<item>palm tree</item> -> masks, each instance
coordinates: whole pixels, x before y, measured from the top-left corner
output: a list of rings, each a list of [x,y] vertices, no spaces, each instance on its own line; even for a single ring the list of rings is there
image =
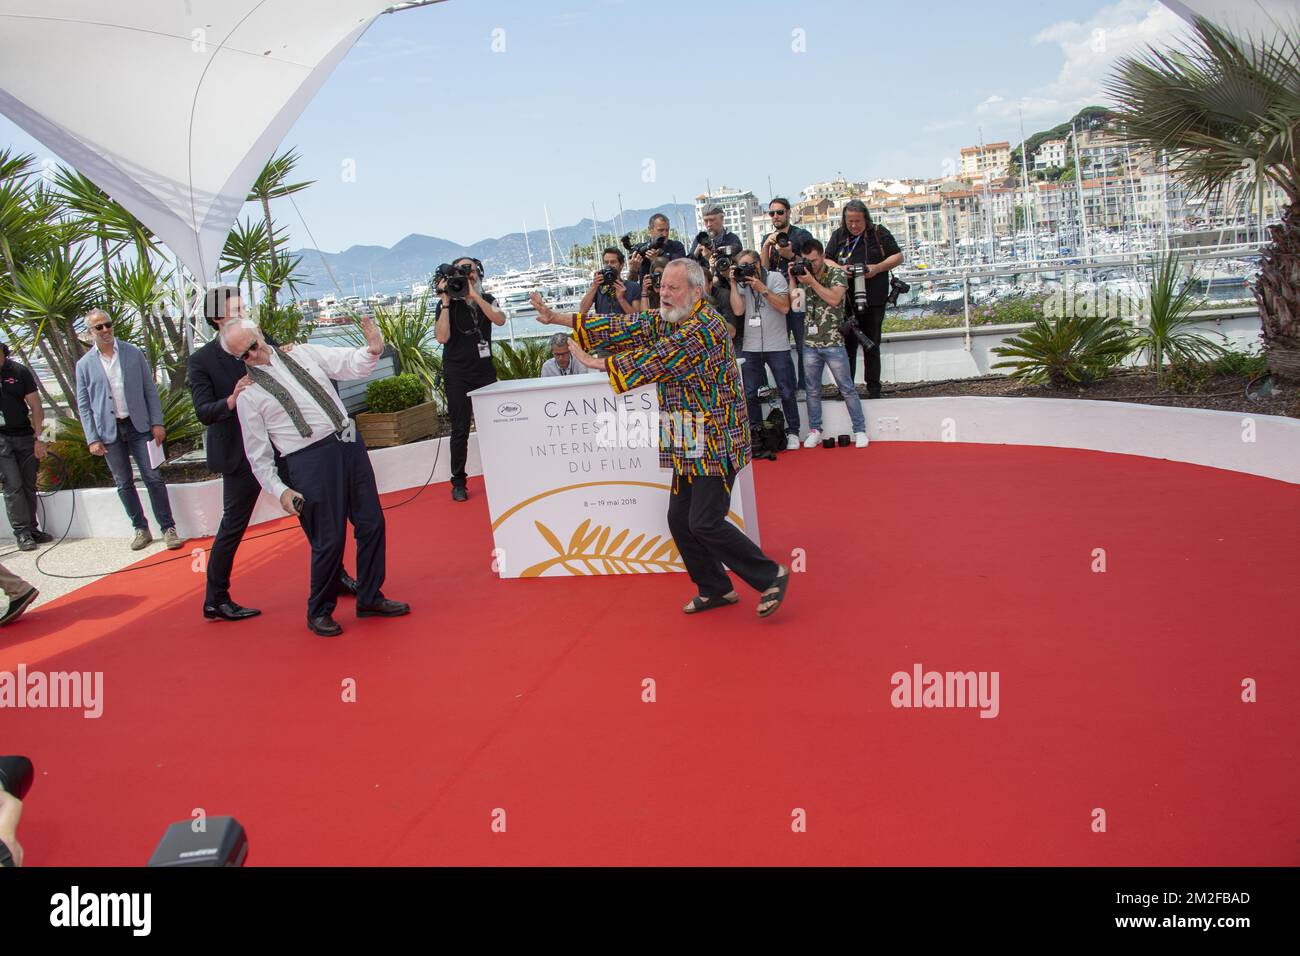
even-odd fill
[[[294,194],[312,185],[313,181],[291,183],[285,182],[300,158],[295,150],[291,149],[268,162],[250,189],[247,201],[260,203],[263,210],[266,233],[270,243],[269,254],[271,269],[277,270],[277,257],[276,248],[279,242],[275,234],[270,208],[270,200]],[[278,285],[267,285],[267,295],[270,307],[275,308]]]
[[[267,257],[270,247],[265,224],[248,221],[237,223],[228,236],[222,253],[219,267],[222,272],[237,272],[237,284],[247,280],[248,286],[248,307],[250,312],[255,301],[253,279],[259,263]]]
[[[1107,90],[1119,105],[1117,121],[1128,139],[1154,151],[1165,151],[1182,179],[1198,193],[1209,196],[1231,186],[1244,169],[1250,174],[1250,187],[1257,191],[1270,180],[1286,194],[1288,204],[1279,223],[1270,227],[1255,288],[1270,369],[1277,378],[1300,381],[1300,81],[1300,23],[1279,28],[1276,38],[1239,39],[1203,18],[1195,21],[1195,37],[1179,48],[1166,51],[1149,48],[1140,55],[1121,58],[1107,82]]]

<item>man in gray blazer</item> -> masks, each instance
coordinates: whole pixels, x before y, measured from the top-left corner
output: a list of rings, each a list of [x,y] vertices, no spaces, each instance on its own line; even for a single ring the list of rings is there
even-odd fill
[[[112,332],[113,320],[105,311],[94,309],[85,316],[95,346],[78,361],[76,368],[77,408],[90,453],[106,457],[118,494],[136,531],[131,548],[139,551],[153,540],[133,480],[130,460],[133,456],[146,485],[155,517],[169,549],[179,549],[183,543],[175,529],[165,484],[157,468],[150,467],[147,445],[151,438],[161,446],[165,436],[162,407],[150,367],[142,351],[130,343],[116,339]]]

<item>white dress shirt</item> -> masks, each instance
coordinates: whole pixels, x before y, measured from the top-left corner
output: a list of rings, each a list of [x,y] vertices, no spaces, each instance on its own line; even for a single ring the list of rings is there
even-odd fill
[[[273,449],[283,455],[291,454],[327,437],[335,431],[334,425],[315,399],[306,391],[278,357],[272,352],[270,365],[257,366],[282,384],[300,409],[311,433],[303,438],[279,401],[261,386],[254,384],[243,391],[236,402],[246,454],[254,475],[265,490],[278,500],[288,487],[279,479],[274,466]],[[380,356],[372,355],[366,346],[355,349],[297,344],[289,356],[320,383],[338,408],[340,416],[346,421],[348,414],[329,380],[353,380],[366,378],[373,373]]]
[[[115,417],[119,419],[128,417],[129,413],[124,387],[123,374],[120,361],[120,351],[114,338],[112,357],[105,357],[103,351],[96,347],[99,359],[109,382]]]

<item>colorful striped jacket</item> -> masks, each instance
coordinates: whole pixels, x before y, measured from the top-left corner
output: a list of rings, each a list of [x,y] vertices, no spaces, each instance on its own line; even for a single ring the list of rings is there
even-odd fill
[[[751,461],[750,425],[729,324],[702,298],[688,316],[676,325],[661,317],[656,310],[629,315],[579,315],[574,323],[577,343],[587,350],[600,349],[609,354],[610,382],[616,394],[656,382],[660,409],[659,466],[672,469],[677,475],[721,476],[741,470]]]

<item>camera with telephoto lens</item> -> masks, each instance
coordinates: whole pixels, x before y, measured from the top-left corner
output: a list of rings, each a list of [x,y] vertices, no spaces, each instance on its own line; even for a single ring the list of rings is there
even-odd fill
[[[705,231],[700,231],[695,238],[695,244],[697,251],[701,249],[713,249],[712,239],[709,232]]]
[[[790,243],[788,235],[782,232],[778,232],[774,234],[774,241],[777,246],[782,247],[787,247]]]
[[[866,287],[866,266],[862,264],[846,264],[844,268],[848,278],[852,304],[855,314],[862,315],[866,313],[868,306]]]
[[[892,307],[896,307],[899,296],[910,291],[911,285],[891,275],[890,278],[890,291],[886,298],[887,304]]]
[[[620,269],[610,266],[604,266],[594,275],[599,278],[600,284],[611,288],[620,276]]]
[[[451,298],[462,300],[468,298],[469,288],[469,278],[472,274],[472,267],[466,263],[455,266],[445,263],[438,266],[435,275],[435,281],[440,281],[444,283],[443,291]]]
[[[812,271],[813,267],[812,263],[807,259],[802,257],[792,261],[789,266],[789,272],[793,275],[800,276],[808,274]]]
[[[749,262],[733,264],[732,271],[733,281],[739,284],[758,277],[758,270],[756,264]]]
[[[648,253],[662,249],[666,246],[667,238],[663,236],[652,238],[636,244],[632,243],[632,237],[630,233],[621,238],[622,244],[629,253],[646,257]]]
[[[733,258],[738,254],[739,250],[734,244],[723,244],[713,248],[714,256],[712,267],[715,274],[724,275],[730,270],[733,264]]]
[[[660,288],[663,274],[660,270],[659,272],[652,272],[650,275],[650,280],[652,289],[657,290]]]

